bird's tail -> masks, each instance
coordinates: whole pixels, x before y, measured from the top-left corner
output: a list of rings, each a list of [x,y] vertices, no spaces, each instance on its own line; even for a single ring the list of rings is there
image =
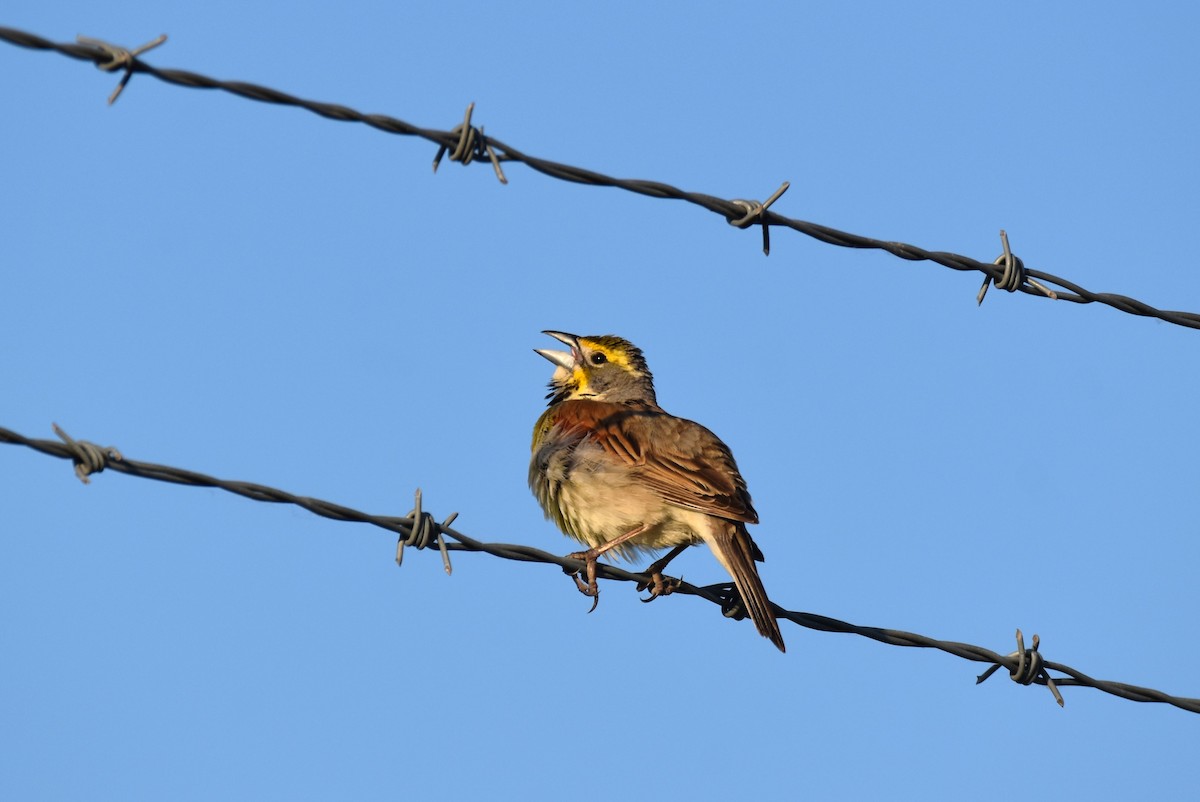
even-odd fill
[[[709,534],[705,539],[717,558],[732,577],[745,606],[759,633],[770,640],[783,652],[787,651],[781,632],[755,565],[756,556],[761,561],[761,553],[752,540],[743,523],[719,519],[710,519],[712,523]]]

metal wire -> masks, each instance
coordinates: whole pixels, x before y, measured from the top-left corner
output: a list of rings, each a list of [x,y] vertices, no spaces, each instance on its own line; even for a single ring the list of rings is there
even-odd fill
[[[104,43],[56,43],[24,31],[0,27],[0,40],[26,48],[53,51],[109,69],[121,68],[125,72],[120,89],[133,73],[145,73],[173,85],[225,91],[254,101],[299,107],[329,119],[361,123],[392,134],[419,137],[439,145],[439,152],[450,151],[461,163],[489,160],[501,181],[506,181],[499,163],[513,160],[551,177],[576,183],[613,187],[652,197],[682,200],[712,211],[736,225],[762,225],[765,251],[769,250],[768,226],[786,227],[825,243],[842,247],[881,250],[909,261],[929,261],[957,271],[977,271],[1005,290],[1076,303],[1100,303],[1130,314],[1151,317],[1189,328],[1200,329],[1200,313],[1162,310],[1125,295],[1093,292],[1075,283],[1043,271],[1025,268],[1018,272],[1021,282],[1013,284],[1015,262],[985,263],[963,255],[925,249],[905,243],[879,240],[784,216],[766,209],[770,202],[731,200],[684,190],[660,182],[612,177],[590,170],[530,156],[470,126],[470,109],[464,122],[450,131],[421,128],[388,115],[363,113],[341,105],[302,99],[280,91],[246,82],[224,81],[187,71],[151,67],[136,56],[144,47],[129,51]],[[1053,285],[1061,289],[1050,290],[1042,285]]]
[[[112,449],[72,439],[55,426],[63,441],[32,439],[0,426],[0,443],[21,445],[54,457],[72,460],[79,478],[87,482],[87,474],[105,469],[149,479],[185,485],[216,488],[257,501],[292,504],[333,520],[367,523],[398,534],[401,543],[419,548],[438,546],[443,550],[443,567],[450,572],[445,551],[481,552],[508,560],[552,564],[574,572],[583,568],[583,563],[524,545],[481,542],[449,527],[453,514],[440,525],[418,505],[408,517],[377,516],[319,499],[291,494],[285,491],[253,483],[225,480],[188,470],[131,460]],[[1025,650],[1022,634],[1017,630],[1018,651],[1004,656],[982,647],[951,641],[945,641],[899,630],[856,625],[818,614],[787,610],[772,603],[774,614],[810,630],[855,634],[889,645],[936,649],[963,659],[993,665],[976,679],[981,683],[999,667],[1006,668],[1017,683],[1047,685],[1061,706],[1063,700],[1055,687],[1085,686],[1132,701],[1165,703],[1189,712],[1200,713],[1200,698],[1179,697],[1149,688],[1093,678],[1065,664],[1044,660],[1038,652],[1039,640],[1035,634],[1032,651]],[[718,605],[728,617],[743,618],[732,582],[699,587],[678,579],[675,593],[696,596]],[[650,578],[600,562],[596,576],[606,579],[642,583]],[[1049,670],[1064,676],[1050,677]]]

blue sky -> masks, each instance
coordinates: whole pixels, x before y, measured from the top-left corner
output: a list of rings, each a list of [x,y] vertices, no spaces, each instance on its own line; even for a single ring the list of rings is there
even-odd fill
[[[1099,677],[1200,696],[1196,629],[1198,332],[1109,310],[993,292],[977,309],[978,275],[831,246],[778,229],[765,259],[758,239],[693,206],[555,181],[513,164],[502,187],[486,166],[430,168],[433,145],[137,75],[112,109],[104,103],[117,78],[79,61],[0,45],[4,154],[0,426],[44,438],[55,420],[75,437],[118,446],[126,456],[274,486],[381,514],[405,515],[419,485],[428,509],[475,537],[571,552],[526,489],[529,432],[544,403],[546,329],[623,335],[644,348],[666,409],[707,424],[732,446],[759,509],[764,585],[783,607],[1010,651],[1016,627],[1041,636],[1044,655]],[[104,473],[83,487],[66,463],[13,446],[0,448],[0,796],[16,799],[438,799],[642,795],[713,799],[1008,797],[1021,789],[1076,798],[1180,798],[1194,791],[1195,715],[1067,687],[1065,707],[1000,675],[976,688],[977,663],[784,625],[787,655],[698,599],[676,597],[642,606],[630,585],[606,584],[595,614],[557,569],[460,553],[448,579],[435,553],[411,553],[397,570],[388,533],[225,494]],[[1200,208],[1197,11],[1182,4],[754,4],[247,4],[220,3],[9,3],[0,23],[66,42],[80,32],[133,46],[166,31],[172,38],[146,60],[450,129],[472,100],[485,131],[532,155],[731,198],[767,196],[785,179],[793,185],[774,210],[857,233],[992,260],[1003,227],[1027,265],[1166,308],[1200,311],[1193,231]],[[700,585],[725,579],[711,554],[694,548],[673,567]]]

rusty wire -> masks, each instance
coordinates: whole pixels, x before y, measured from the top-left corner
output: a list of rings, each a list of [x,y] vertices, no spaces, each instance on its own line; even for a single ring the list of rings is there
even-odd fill
[[[415,509],[406,517],[373,515],[320,499],[296,495],[264,485],[220,479],[197,472],[124,458],[116,449],[73,439],[55,425],[61,441],[32,439],[0,426],[0,443],[22,445],[42,453],[74,462],[76,473],[86,483],[88,474],[106,469],[153,480],[192,486],[216,488],[257,501],[292,504],[329,519],[370,524],[398,534],[397,560],[399,564],[403,546],[440,548],[445,571],[450,574],[449,551],[481,552],[509,560],[557,565],[571,572],[583,568],[582,562],[523,545],[481,542],[449,526],[456,516],[454,512],[439,525],[429,513],[422,511],[419,490]],[[1017,629],[1018,650],[1005,656],[972,644],[940,640],[900,630],[856,625],[826,616],[790,610],[771,604],[776,615],[808,629],[857,635],[890,645],[936,649],[960,658],[991,665],[975,680],[980,684],[1002,666],[1016,683],[1046,685],[1060,706],[1064,704],[1058,687],[1087,686],[1131,701],[1164,703],[1189,712],[1200,713],[1200,698],[1179,697],[1144,687],[1093,678],[1069,666],[1043,659],[1039,651],[1040,640],[1035,634],[1031,651],[1025,648],[1022,632]],[[744,617],[732,582],[698,587],[678,579],[675,593],[696,596],[720,606],[725,616],[739,619]],[[596,574],[602,579],[643,583],[650,577],[601,563]],[[1049,670],[1062,675],[1051,677]]]
[[[764,253],[769,251],[768,226],[787,227],[825,243],[848,248],[881,250],[908,261],[929,261],[957,271],[976,271],[985,275],[985,284],[978,296],[980,303],[990,283],[1008,291],[1082,304],[1100,303],[1133,315],[1151,317],[1189,328],[1200,329],[1200,313],[1162,310],[1121,294],[1092,292],[1075,283],[1046,272],[1028,268],[1005,247],[1004,255],[991,264],[951,252],[931,251],[902,242],[886,241],[840,231],[830,227],[784,216],[766,209],[779,193],[766,202],[734,200],[683,190],[663,182],[616,178],[590,170],[530,156],[484,133],[470,124],[473,103],[463,122],[450,131],[422,128],[383,114],[366,114],[341,105],[302,99],[280,91],[246,82],[220,80],[184,70],[155,68],[137,57],[155,42],[130,50],[85,37],[76,43],[56,43],[23,31],[0,27],[0,40],[31,49],[48,50],[93,63],[105,70],[121,69],[125,73],[112,101],[134,73],[144,73],[171,84],[194,88],[215,89],[256,101],[301,108],[330,119],[361,123],[392,134],[420,137],[439,146],[435,167],[446,152],[464,165],[476,161],[489,161],[501,182],[507,182],[500,164],[505,161],[520,162],[534,170],[557,179],[582,184],[613,187],[652,197],[682,200],[712,211],[738,227],[762,226]]]

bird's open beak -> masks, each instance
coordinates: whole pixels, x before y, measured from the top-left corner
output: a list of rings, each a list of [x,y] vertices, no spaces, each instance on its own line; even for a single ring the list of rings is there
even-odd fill
[[[564,370],[571,371],[582,359],[582,353],[576,335],[554,331],[544,331],[543,333],[550,336],[571,347],[571,351],[567,352],[549,349],[533,349],[537,353]]]

